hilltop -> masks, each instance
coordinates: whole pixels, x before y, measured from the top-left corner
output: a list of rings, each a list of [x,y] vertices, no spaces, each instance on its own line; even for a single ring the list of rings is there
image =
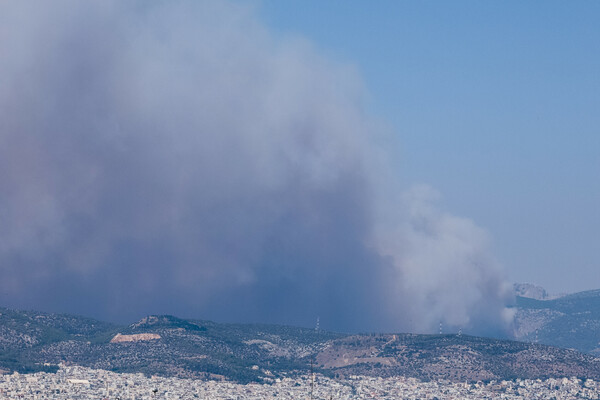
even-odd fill
[[[388,377],[401,375],[426,380],[448,380],[453,382],[497,380],[521,379],[543,379],[562,376],[582,376],[591,377],[600,372],[600,360],[578,352],[543,345],[462,335],[429,335],[402,334],[398,335],[373,335],[351,336],[331,342],[317,357],[318,362],[331,371],[344,376],[360,375]]]
[[[582,352],[600,356],[600,290],[591,290],[562,296],[558,298],[542,300],[518,296],[516,302],[517,312],[515,320],[515,338],[522,341],[537,342],[567,348],[572,348]]]
[[[531,379],[570,376],[600,379],[600,359],[577,352],[543,345],[460,335],[377,334],[351,335],[288,326],[255,324],[224,324],[201,320],[188,320],[166,315],[149,316],[131,325],[117,325],[78,316],[0,309],[0,370],[25,372],[56,369],[59,364],[71,364],[119,372],[140,372],[151,375],[233,380],[239,382],[262,381],[295,374],[305,374],[312,369],[328,376],[370,375],[375,376],[404,376],[425,379],[445,379],[455,382],[518,378]]]

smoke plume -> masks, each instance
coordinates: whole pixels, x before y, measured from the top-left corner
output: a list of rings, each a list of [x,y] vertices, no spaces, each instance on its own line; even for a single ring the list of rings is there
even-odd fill
[[[439,211],[434,190],[422,186],[402,193],[385,149],[386,132],[365,110],[365,90],[354,68],[329,60],[300,38],[278,39],[263,26],[251,7],[223,2],[72,1],[14,2],[0,4],[0,300],[4,305],[81,313],[114,320],[129,321],[149,313],[170,313],[189,317],[312,325],[318,315],[324,328],[342,330],[435,331],[439,323],[473,332],[498,332],[506,327],[509,288],[489,251],[485,232],[470,221]]]

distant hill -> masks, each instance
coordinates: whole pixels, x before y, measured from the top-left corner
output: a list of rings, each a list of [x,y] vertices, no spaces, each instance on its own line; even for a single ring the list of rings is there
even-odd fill
[[[517,378],[528,379],[542,379],[551,377],[568,376],[590,377],[600,372],[600,359],[573,351],[542,345],[461,335],[427,335],[404,334],[400,335],[374,335],[352,336],[335,340],[316,356],[319,363],[334,373],[344,375],[368,375],[385,377],[399,375],[418,378],[422,380],[443,379],[455,382],[497,380],[501,379],[508,380]]]
[[[311,329],[273,325],[247,324],[220,324],[207,321],[181,319],[173,316],[149,316],[134,324],[127,326],[114,325],[83,317],[12,310],[0,308],[0,370],[16,370],[20,372],[55,369],[58,363],[69,363],[120,372],[138,372],[168,376],[204,378],[226,378],[243,382],[256,381],[261,376],[265,377],[300,371],[310,371],[310,358],[326,343],[344,335]],[[144,333],[156,335],[161,339],[110,342],[117,335],[139,335]]]
[[[307,373],[312,369],[330,376],[364,375],[385,376],[401,375],[429,379],[439,378],[462,382],[476,380],[575,376],[600,379],[600,360],[577,352],[542,345],[458,335],[348,335],[287,326],[252,324],[222,324],[200,320],[187,320],[167,315],[147,317],[129,326],[115,325],[83,317],[12,310],[0,308],[0,370],[27,372],[39,370],[54,370],[59,363],[74,364],[120,372],[140,372],[151,375],[222,379],[228,379],[240,382],[262,381],[297,373]]]
[[[57,368],[37,364],[35,357],[31,359],[27,356],[30,352],[44,348],[58,342],[91,340],[108,335],[111,331],[117,329],[114,325],[88,318],[63,314],[44,313],[32,311],[20,311],[0,308],[0,367],[26,372],[42,370],[53,370]]]
[[[514,283],[513,286],[515,296],[520,297],[530,298],[538,300],[550,300],[555,299],[566,296],[568,294],[564,293],[554,294],[548,293],[546,289],[538,285],[527,283]]]
[[[600,356],[600,290],[592,290],[573,294],[549,300],[540,300],[518,296],[516,303],[517,312],[515,320],[515,338],[522,341],[535,342],[556,346],[575,349],[582,352]]]
[[[516,283],[513,285],[514,291],[516,296],[530,298],[538,300],[546,300],[549,296],[546,290],[542,287],[537,285],[526,283]]]

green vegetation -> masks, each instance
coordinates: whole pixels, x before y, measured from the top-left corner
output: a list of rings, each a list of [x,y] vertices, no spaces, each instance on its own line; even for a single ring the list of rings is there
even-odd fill
[[[383,376],[404,375],[424,379],[479,380],[495,378],[532,378],[552,376],[580,376],[600,377],[600,366],[582,354],[534,344],[467,336],[448,335],[384,334],[349,335],[288,326],[256,324],[222,324],[200,320],[187,320],[168,315],[150,316],[130,326],[113,325],[82,317],[0,309],[0,368],[22,372],[52,371],[62,362],[121,372],[139,372],[150,375],[208,378],[220,376],[240,382],[264,381],[297,373],[306,374],[312,369],[328,376],[369,375]],[[129,335],[152,333],[161,338],[118,343],[109,342],[118,333]],[[541,305],[534,301],[528,303],[533,310]],[[351,362],[339,361],[348,355]]]

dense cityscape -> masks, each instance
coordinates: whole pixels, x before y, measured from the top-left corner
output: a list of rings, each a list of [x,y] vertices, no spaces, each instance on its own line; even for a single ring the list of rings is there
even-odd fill
[[[281,399],[455,399],[598,399],[600,395],[600,383],[591,379],[583,380],[574,377],[561,379],[496,381],[469,383],[452,383],[444,380],[427,382],[405,377],[382,378],[355,376],[344,379],[333,379],[318,375],[307,375],[274,379],[266,377],[264,383],[240,384],[224,381],[185,379],[152,376],[148,377],[140,373],[132,374],[120,374],[109,371],[62,365],[56,373],[45,373],[0,375],[0,398],[5,399],[51,399],[55,400],[98,399],[144,400],[159,399],[227,399],[231,400],[276,398]]]

